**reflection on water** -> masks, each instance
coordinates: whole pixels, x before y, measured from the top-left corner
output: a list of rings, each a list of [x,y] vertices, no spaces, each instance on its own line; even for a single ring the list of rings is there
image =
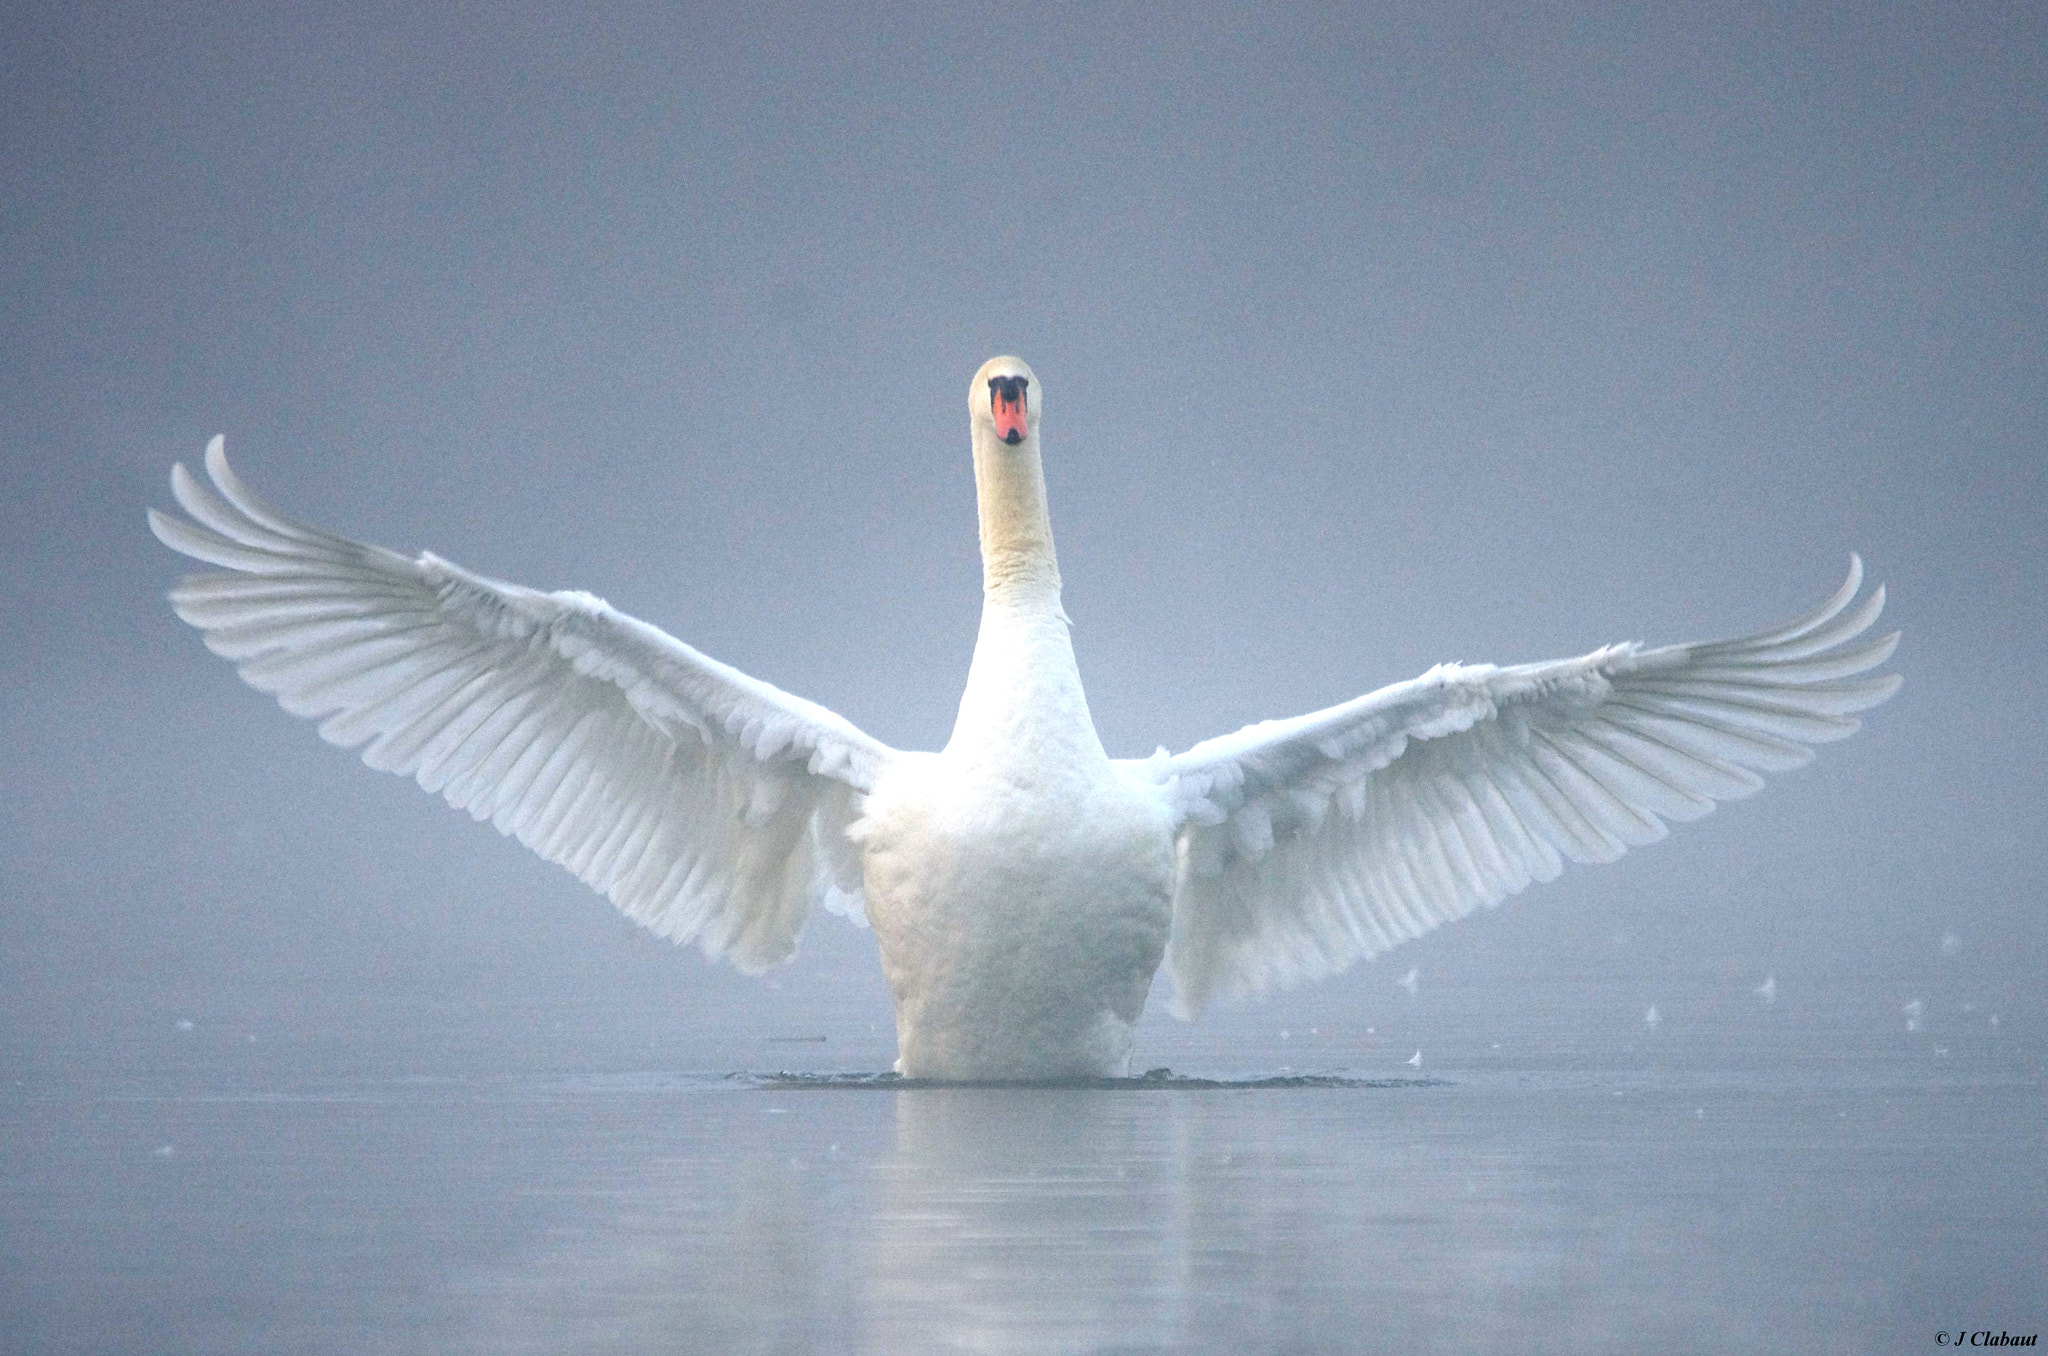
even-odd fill
[[[2048,1252],[2048,1188],[2037,1169],[2047,1123],[2038,1080],[1937,1083],[1555,1074],[1466,1075],[1442,1085],[1124,1090],[960,1087],[797,1090],[670,1076],[336,1083],[291,1093],[152,1092],[0,1100],[1,1326],[19,1349],[43,1351],[580,1352],[1539,1351],[1920,1348],[1942,1326],[2041,1327],[2039,1257]]]
[[[662,1157],[625,1172],[615,1184],[597,1163],[599,1180],[562,1195],[530,1252],[457,1276],[452,1287],[472,1310],[451,1344],[482,1352],[728,1352],[840,1350],[854,1316],[846,1257],[831,1223],[849,1204],[851,1182],[835,1168],[836,1144],[819,1153],[780,1153],[779,1136],[769,1135],[715,1156]]]
[[[1178,1346],[1185,1340],[1191,1262],[1188,1190],[1175,1171],[1185,1097],[1127,1097],[1091,1089],[936,1088],[768,1100],[744,1095],[712,1099],[738,1142],[709,1157],[659,1158],[617,1188],[587,1192],[565,1205],[577,1223],[548,1230],[543,1246],[506,1267],[481,1270],[461,1284],[475,1305],[472,1346],[508,1350],[674,1350],[1051,1351]]]
[[[1554,1194],[1502,1188],[1514,1167],[1494,1160],[1454,1172],[1451,1159],[1396,1127],[1413,1124],[1388,1098],[1429,1096],[1426,1090],[1296,1094],[1285,1098],[1216,1092],[1122,1098],[1092,1092],[959,1089],[901,1096],[896,1107],[897,1149],[881,1171],[867,1273],[869,1349],[1005,1352],[1214,1348],[1258,1350],[1307,1341],[1355,1346],[1368,1331],[1391,1341],[1406,1323],[1379,1298],[1415,1282],[1434,1295],[1455,1279],[1485,1287],[1485,1271],[1505,1266],[1518,1280],[1554,1285],[1561,1259],[1528,1242],[1555,1229],[1539,1213]],[[1509,1197],[1519,1202],[1513,1212],[1492,1208]]]
[[[1883,1345],[1894,1324],[1938,1308],[1925,1280],[1953,1269],[1899,1236],[1898,1155],[1858,1156],[1871,1126],[1845,1134],[1841,1098],[1715,1089],[1585,1087],[1119,1092],[1084,1089],[937,1088],[894,1092],[697,1098],[712,1152],[644,1160],[625,1181],[566,1200],[539,1248],[460,1282],[473,1307],[466,1343],[476,1350],[1002,1352],[1408,1348],[1506,1351],[1695,1350],[1846,1334],[1852,1347]],[[2025,1243],[1984,1233],[1955,1254],[1979,1266],[2004,1251],[2010,1293],[2024,1294]],[[2030,1184],[2017,1234],[2042,1239],[2041,1188]],[[2024,1098],[2008,1107],[2021,1129],[2039,1108]]]
[[[1560,1224],[1544,1214],[1560,1200],[1507,1159],[1421,1139],[1412,1100],[1441,1095],[1436,1087],[1127,1092],[1090,1089],[957,1087],[833,1095],[698,1097],[713,1153],[645,1160],[625,1180],[567,1195],[533,1251],[462,1278],[472,1308],[467,1344],[479,1350],[790,1350],[1023,1352],[1267,1348],[1305,1340],[1355,1342],[1364,1323],[1387,1340],[1408,1340],[1442,1319],[1429,1301],[1455,1289],[1466,1297],[1456,1326],[1467,1338],[1495,1329],[1502,1292],[1556,1293],[1586,1261],[1555,1246]],[[1388,1312],[1404,1291],[1426,1302],[1415,1313]]]
[[[956,1088],[899,1094],[896,1100],[896,1147],[878,1171],[867,1265],[866,1331],[875,1350],[1078,1351],[1111,1340],[1136,1348],[1174,1345],[1185,1334],[1178,1299],[1188,1293],[1190,1261],[1185,1192],[1176,1189],[1173,1154],[1165,1152],[1187,1098],[1170,1095],[1164,1106],[1090,1090]]]

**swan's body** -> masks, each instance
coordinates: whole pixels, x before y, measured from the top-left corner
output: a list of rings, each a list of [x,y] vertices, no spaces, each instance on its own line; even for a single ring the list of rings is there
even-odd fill
[[[1897,688],[1896,676],[1856,678],[1886,660],[1898,637],[1853,644],[1883,608],[1882,588],[1855,606],[1861,563],[1829,603],[1791,625],[1737,640],[1646,650],[1629,643],[1549,664],[1449,666],[1304,718],[1256,725],[1169,758],[1110,760],[1094,730],[1069,640],[1037,446],[1043,391],[1019,359],[995,358],[976,375],[969,392],[986,590],[981,629],[953,737],[938,754],[892,751],[832,713],[737,672],[584,593],[540,593],[482,578],[428,554],[414,560],[305,527],[268,508],[239,482],[215,439],[206,455],[216,493],[176,466],[173,493],[197,524],[151,512],[152,528],[168,546],[236,572],[191,577],[172,593],[178,611],[251,681],[376,767],[404,773],[573,871],[651,929],[755,971],[789,958],[813,904],[872,921],[896,1009],[901,1071],[914,1077],[1048,1079],[1125,1072],[1133,1026],[1163,958],[1186,1016],[1216,992],[1245,993],[1330,973],[1558,873],[1563,859],[1605,861],[1762,784],[1752,770],[1795,767]]]
[[[949,1077],[1074,1077],[1124,1070],[1135,1023],[1166,945],[1171,912],[1173,823],[1158,786],[1120,769],[1108,758],[1093,725],[1070,643],[1037,449],[1035,393],[1027,383],[1028,430],[1013,447],[999,439],[988,400],[972,396],[1007,366],[999,359],[976,376],[970,401],[985,577],[981,628],[954,732],[942,753],[899,756],[876,782],[859,825],[867,904],[896,1006],[901,1068],[907,1073]]]

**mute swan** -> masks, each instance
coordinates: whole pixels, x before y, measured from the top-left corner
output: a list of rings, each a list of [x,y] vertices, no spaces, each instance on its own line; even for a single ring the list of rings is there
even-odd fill
[[[895,1004],[902,1074],[932,1079],[1059,1079],[1125,1072],[1133,1027],[1163,959],[1183,1018],[1217,994],[1245,994],[1332,973],[1559,873],[1564,860],[1605,862],[1762,785],[1755,772],[1794,768],[1897,688],[1897,675],[1861,677],[1891,655],[1898,637],[1858,641],[1883,608],[1882,587],[1860,601],[1861,561],[1827,603],[1792,623],[1738,639],[1651,649],[1619,643],[1570,660],[1508,666],[1449,664],[1349,702],[1136,761],[1109,759],[1094,729],[1069,642],[1039,453],[1044,388],[1023,361],[999,356],[979,369],[968,388],[984,576],[984,612],[955,731],[940,753],[891,750],[833,713],[725,666],[584,592],[543,593],[479,576],[429,553],[413,559],[298,524],[257,499],[230,468],[218,436],[205,449],[211,488],[175,465],[172,491],[191,521],[150,510],[151,529],[170,548],[231,571],[189,576],[170,594],[176,609],[244,678],[374,767],[403,774],[567,868],[651,930],[755,973],[791,957],[813,904],[872,923]]]

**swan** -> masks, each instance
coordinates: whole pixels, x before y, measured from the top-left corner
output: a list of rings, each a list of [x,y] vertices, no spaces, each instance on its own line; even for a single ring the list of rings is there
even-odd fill
[[[1045,389],[1021,359],[998,356],[974,374],[968,393],[985,595],[980,627],[954,731],[937,753],[893,750],[830,711],[748,676],[583,592],[542,592],[484,577],[428,552],[412,558],[306,526],[269,506],[240,480],[215,436],[204,453],[210,485],[175,464],[171,490],[187,518],[149,509],[149,526],[166,546],[225,571],[187,576],[170,594],[175,610],[249,681],[373,767],[401,774],[568,869],[650,930],[755,974],[791,957],[814,907],[871,923],[895,1009],[900,1074],[923,1079],[1059,1080],[1127,1073],[1133,1027],[1162,964],[1172,980],[1174,1014],[1191,1020],[1212,997],[1255,993],[1328,975],[1559,874],[1565,861],[1606,862],[1812,758],[1810,745],[1846,736],[1901,683],[1877,674],[1899,637],[1863,638],[1885,604],[1882,586],[1861,598],[1861,559],[1827,602],[1791,623],[1736,639],[1648,648],[1631,641],[1545,664],[1448,664],[1339,705],[1137,760],[1109,758],[1094,728],[1070,642],[1039,454]]]

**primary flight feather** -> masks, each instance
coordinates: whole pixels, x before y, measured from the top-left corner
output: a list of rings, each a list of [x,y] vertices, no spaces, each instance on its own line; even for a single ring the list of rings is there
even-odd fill
[[[175,466],[172,493],[190,519],[149,511],[164,544],[227,571],[187,577],[171,594],[176,611],[249,681],[375,767],[403,774],[567,868],[653,931],[755,972],[790,957],[814,904],[872,922],[894,1001],[902,1072],[932,1078],[1068,1078],[1126,1071],[1132,1026],[1163,960],[1184,1017],[1210,999],[1326,975],[1559,873],[1564,860],[1607,861],[1811,758],[1811,745],[1846,736],[1901,680],[1878,674],[1898,637],[1864,638],[1885,603],[1882,587],[1860,599],[1861,561],[1827,603],[1788,625],[1733,640],[1651,648],[1625,643],[1549,664],[1447,666],[1309,716],[1255,725],[1173,756],[1111,761],[1094,731],[1069,640],[1038,452],[1044,390],[1020,359],[994,358],[974,376],[969,402],[984,568],[983,620],[953,736],[937,754],[891,750],[834,713],[736,671],[586,593],[538,591],[481,577],[428,553],[412,559],[300,524],[267,505],[239,480],[216,437],[205,451],[210,486]]]

